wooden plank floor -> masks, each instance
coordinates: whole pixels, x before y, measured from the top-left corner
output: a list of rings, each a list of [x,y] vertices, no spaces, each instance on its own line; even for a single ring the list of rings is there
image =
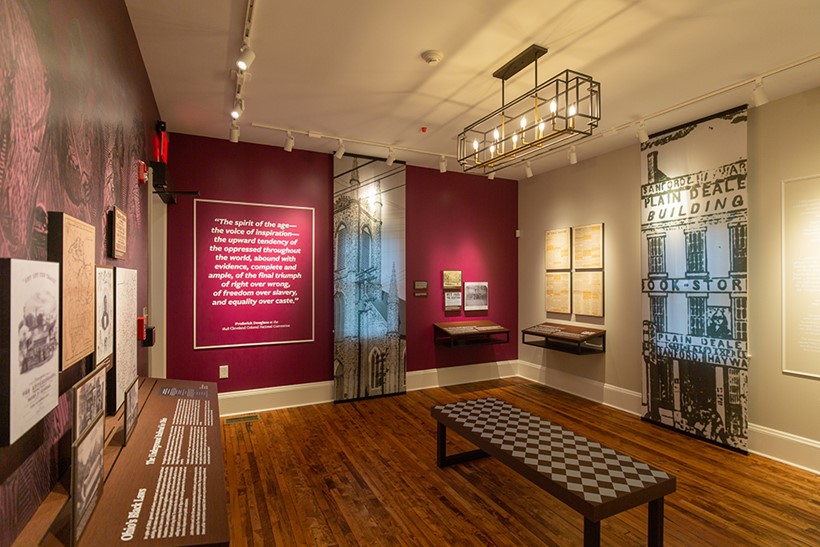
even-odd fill
[[[744,456],[641,421],[635,416],[518,378],[417,391],[402,395],[352,403],[318,405],[260,413],[260,421],[222,425],[233,545],[582,545],[584,518],[497,461],[487,458],[442,469],[435,467],[435,422],[430,415],[432,405],[464,399],[494,396],[677,476],[677,491],[665,498],[665,535],[666,545],[820,545],[820,476],[757,456]],[[647,510],[645,505],[601,521],[602,545],[646,545]],[[448,453],[473,448],[452,432],[448,437]]]

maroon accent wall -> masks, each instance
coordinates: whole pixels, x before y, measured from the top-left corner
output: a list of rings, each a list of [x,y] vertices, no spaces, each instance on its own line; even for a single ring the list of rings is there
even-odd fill
[[[483,177],[408,166],[406,175],[407,231],[407,335],[408,371],[496,361],[517,359],[518,246],[515,231],[517,227],[518,186],[516,181],[500,179],[490,181]],[[433,322],[460,321],[471,319],[490,319],[510,329],[510,344],[450,348],[433,344]],[[487,281],[489,285],[489,310],[477,312],[444,312],[442,274],[443,269],[462,270],[463,281]],[[428,297],[413,297],[413,280],[428,280]]]
[[[193,350],[193,196],[179,196],[177,204],[168,206],[167,333],[157,333],[167,337],[167,377],[173,379],[216,381],[220,392],[236,391],[330,380],[333,376],[332,221],[332,156],[297,150],[289,153],[280,148],[179,134],[170,136],[168,168],[170,185],[176,190],[199,190],[201,198],[208,199],[295,206],[315,208],[315,342]],[[229,379],[218,380],[219,364],[229,364]]]

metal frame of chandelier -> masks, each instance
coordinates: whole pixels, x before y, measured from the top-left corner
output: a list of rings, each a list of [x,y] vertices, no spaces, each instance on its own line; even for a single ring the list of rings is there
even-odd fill
[[[601,119],[600,83],[593,80],[590,76],[568,69],[538,85],[537,61],[548,49],[536,45],[532,45],[492,74],[502,80],[502,106],[497,110],[466,127],[458,138],[458,160],[465,172],[478,170],[487,174],[530,160],[555,149],[591,136]],[[529,65],[534,63],[535,84],[533,88],[510,102],[505,102],[505,81]]]

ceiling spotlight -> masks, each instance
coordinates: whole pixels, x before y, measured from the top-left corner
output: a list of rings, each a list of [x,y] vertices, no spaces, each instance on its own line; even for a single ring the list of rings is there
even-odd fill
[[[284,148],[285,152],[291,152],[293,149],[295,140],[291,132],[289,131],[288,130]]]
[[[236,65],[240,71],[245,71],[249,69],[253,62],[255,58],[255,52],[251,49],[249,45],[244,45],[240,51],[240,54],[236,62]]]
[[[345,153],[345,147],[344,143],[342,139],[339,139],[339,145],[334,155],[336,159],[337,159],[341,160]]]
[[[446,173],[447,171],[447,163],[446,159],[444,155],[443,154],[440,158],[439,165],[439,169],[440,173]]]
[[[244,99],[237,96],[234,102],[233,107],[230,114],[233,119],[236,120],[241,116],[244,110]]]
[[[390,149],[389,147],[388,155],[386,159],[386,164],[391,167],[396,159],[396,155],[395,152],[392,147]]]
[[[753,102],[755,107],[762,106],[768,102],[768,98],[765,92],[763,85],[762,78],[755,79],[755,84],[752,93]]]
[[[574,165],[578,162],[576,150],[575,146],[571,146],[569,150],[569,158],[570,164]]]
[[[526,177],[528,178],[532,178],[533,176],[533,172],[531,166],[531,162],[529,161],[528,160],[525,166]]]
[[[233,120],[231,124],[229,135],[229,141],[232,143],[238,143],[240,135],[240,129],[236,120]]]
[[[495,176],[495,172],[493,171],[488,174],[488,180],[494,180]]]
[[[641,121],[638,128],[637,133],[636,133],[640,143],[642,144],[648,142],[649,136],[644,122]]]

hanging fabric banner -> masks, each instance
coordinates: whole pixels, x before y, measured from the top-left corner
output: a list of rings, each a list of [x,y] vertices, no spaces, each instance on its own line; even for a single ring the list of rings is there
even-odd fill
[[[406,392],[405,279],[405,166],[401,165],[388,166],[385,162],[346,156],[334,162],[334,360],[335,400],[343,401]]]
[[[655,135],[642,146],[642,179],[641,189],[643,352],[642,382],[644,418],[741,451],[747,451],[747,377],[749,362],[747,332],[747,108],[743,107]]]

